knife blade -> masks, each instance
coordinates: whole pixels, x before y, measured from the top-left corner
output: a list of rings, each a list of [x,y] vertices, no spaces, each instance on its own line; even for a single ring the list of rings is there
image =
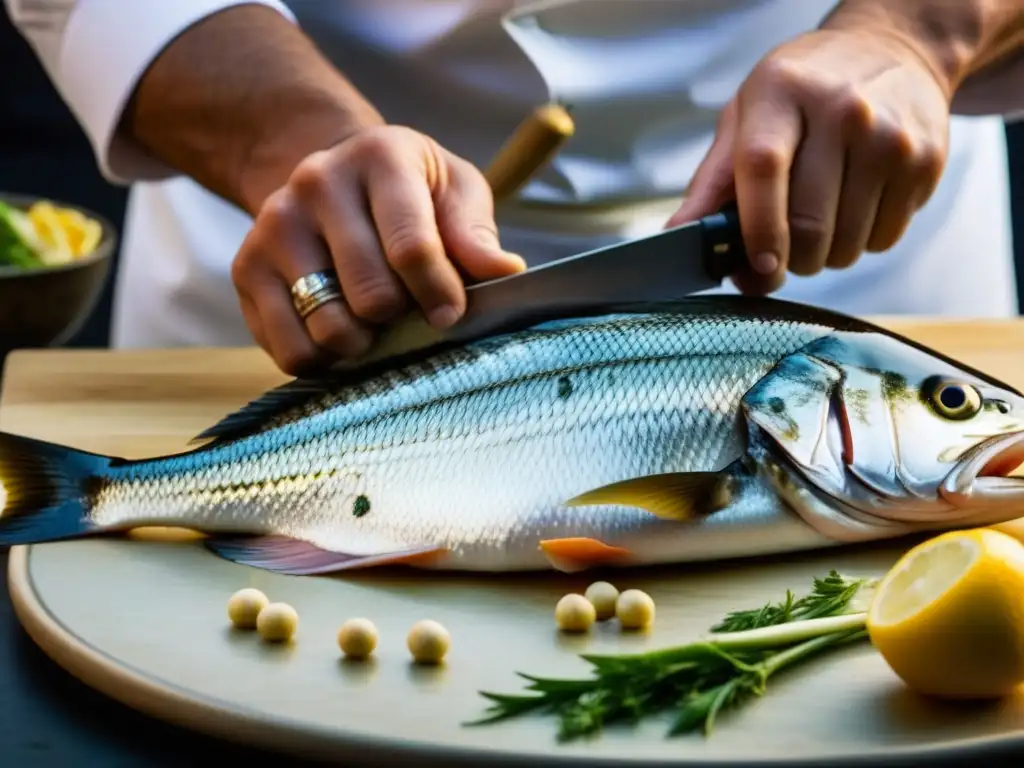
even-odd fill
[[[645,237],[607,246],[540,265],[516,274],[466,287],[466,312],[456,324],[446,329],[433,328],[419,312],[412,313],[384,330],[367,353],[355,361],[341,361],[336,367],[350,368],[443,344],[466,343],[512,326],[528,324],[532,319],[597,311],[610,305],[677,299],[717,287],[745,263],[746,257],[735,204],[728,205],[715,214]]]

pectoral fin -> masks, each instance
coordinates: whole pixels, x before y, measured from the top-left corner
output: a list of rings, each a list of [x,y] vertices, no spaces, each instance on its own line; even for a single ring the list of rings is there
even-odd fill
[[[366,555],[355,555],[324,549],[309,542],[281,536],[235,537],[220,536],[206,540],[204,545],[217,555],[237,563],[291,575],[316,575],[351,569],[401,564],[416,565],[444,555],[448,551],[438,547],[423,547],[400,551]]]
[[[676,520],[688,520],[716,511],[728,503],[731,490],[730,476],[724,472],[695,472],[691,473],[670,473],[641,477],[610,484],[584,493],[567,501],[566,506],[609,505],[621,505],[641,508],[663,519]]]
[[[583,537],[545,540],[540,542],[540,548],[554,568],[560,571],[571,573],[628,559],[631,555],[629,550],[608,545],[596,539]]]

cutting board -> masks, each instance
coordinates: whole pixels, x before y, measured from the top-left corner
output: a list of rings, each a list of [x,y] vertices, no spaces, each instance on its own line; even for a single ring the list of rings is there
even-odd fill
[[[697,639],[727,611],[779,599],[788,588],[803,593],[813,577],[835,567],[852,575],[881,575],[910,544],[906,542],[779,558],[602,574],[621,588],[644,588],[657,602],[657,621],[647,633],[625,634],[609,623],[580,638],[555,632],[552,607],[563,593],[583,590],[598,574],[477,578],[383,570],[338,578],[291,578],[222,561],[192,542],[97,540],[15,548],[10,558],[10,597],[27,632],[56,661],[87,684],[141,711],[209,734],[303,756],[325,757],[349,765],[379,765],[391,759],[426,765],[760,765],[781,760],[876,762],[941,754],[983,756],[988,749],[1024,742],[1024,696],[983,707],[949,706],[921,699],[906,690],[868,644],[847,648],[771,682],[766,696],[721,719],[713,735],[665,739],[665,721],[608,730],[597,739],[558,745],[552,720],[534,717],[479,729],[460,725],[484,711],[479,689],[513,693],[522,689],[516,671],[553,676],[585,675],[589,669],[576,654],[654,649]],[[17,353],[8,359],[0,407],[0,429],[95,451],[134,457],[176,451],[213,421],[285,379],[258,349],[162,351],[37,351]],[[1024,321],[909,321],[882,318],[879,322],[1006,381],[1024,388]],[[229,595],[249,585],[297,608],[301,624],[293,643],[276,647],[229,628],[225,610]],[[445,663],[433,669],[411,665],[405,646],[407,628],[422,617],[440,620],[452,633],[452,648]],[[341,622],[366,615],[380,628],[380,644],[372,663],[343,662],[334,637]]]

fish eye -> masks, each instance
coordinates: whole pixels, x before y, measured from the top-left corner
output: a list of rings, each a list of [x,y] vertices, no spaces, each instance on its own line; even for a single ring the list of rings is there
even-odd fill
[[[973,417],[981,408],[982,402],[980,394],[973,386],[956,382],[940,381],[933,387],[930,397],[931,404],[936,413],[944,418],[958,420]]]

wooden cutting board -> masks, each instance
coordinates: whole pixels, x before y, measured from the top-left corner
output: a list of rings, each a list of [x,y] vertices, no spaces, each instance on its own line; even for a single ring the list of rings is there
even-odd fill
[[[566,591],[581,591],[595,576],[468,578],[375,572],[344,579],[287,577],[228,563],[189,543],[99,540],[17,548],[10,558],[10,594],[25,629],[50,656],[86,683],[144,712],[205,732],[297,754],[328,757],[348,765],[379,765],[391,756],[425,765],[634,765],[755,764],[784,759],[865,761],[943,753],[984,755],[986,748],[1024,742],[1024,695],[995,707],[964,709],[923,701],[909,694],[866,643],[772,682],[766,697],[721,720],[713,736],[665,740],[661,721],[635,731],[613,730],[592,741],[559,746],[550,719],[528,719],[479,730],[459,726],[482,711],[479,688],[514,693],[522,686],[514,671],[561,676],[587,674],[576,654],[656,648],[695,639],[727,611],[778,599],[788,589],[804,592],[812,577],[834,567],[855,574],[882,574],[908,545],[888,545],[740,563],[611,575],[618,586],[645,588],[659,604],[656,626],[647,635],[627,636],[605,625],[583,638],[561,638],[553,631],[553,603]],[[135,457],[181,450],[189,439],[225,414],[285,379],[257,349],[191,350],[163,351],[38,351],[15,353],[7,362],[0,406],[0,429],[100,452]],[[881,319],[881,323],[1012,384],[1024,388],[1024,321],[936,322]],[[233,590],[252,585],[298,608],[300,632],[292,645],[278,649],[228,629],[224,604]],[[419,618],[439,618],[453,632],[452,652],[442,668],[424,670],[409,666],[404,633]],[[356,615],[370,616],[382,631],[376,662],[366,665],[341,664],[333,636],[341,622]]]

